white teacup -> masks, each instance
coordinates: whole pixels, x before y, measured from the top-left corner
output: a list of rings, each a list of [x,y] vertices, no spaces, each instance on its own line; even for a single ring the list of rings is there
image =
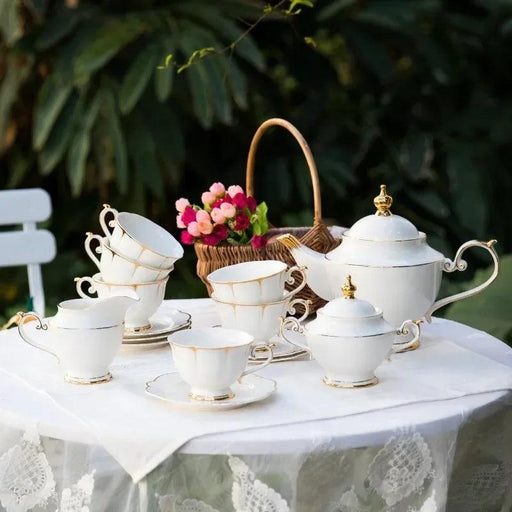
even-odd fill
[[[111,248],[127,258],[137,261],[142,264],[163,269],[171,269],[175,261],[183,257],[183,247],[168,231],[145,217],[133,213],[119,212],[105,204],[99,218],[101,227],[109,241]],[[107,223],[105,218],[108,213],[115,218]]]
[[[150,318],[158,309],[162,303],[165,293],[168,277],[154,282],[134,284],[115,284],[104,281],[99,273],[91,277],[87,276],[79,278],[75,278],[77,292],[80,297],[86,298],[90,298],[81,286],[85,283],[89,284],[87,291],[90,294],[96,294],[100,298],[121,295],[130,295],[130,291],[134,292],[139,296],[140,301],[129,308],[126,313],[125,320],[125,330],[140,331],[151,329]]]
[[[56,357],[65,370],[65,380],[72,383],[81,384],[89,384],[105,382],[111,379],[109,368],[122,343],[123,333],[123,324],[102,327],[76,328],[57,326],[51,317],[45,323],[34,313],[20,313],[21,319],[18,325],[19,334],[25,342]],[[25,325],[26,321],[33,318],[37,319],[37,324]],[[39,340],[45,340],[42,344]]]
[[[215,303],[216,309],[221,319],[221,325],[225,328],[242,330],[250,334],[258,341],[268,341],[279,332],[280,317],[284,317],[288,314],[295,314],[295,307],[300,304],[304,309],[304,314],[296,321],[300,322],[307,318],[309,311],[309,301],[302,299],[292,299],[288,296],[279,301],[265,304],[237,304],[218,300],[216,296],[211,296]]]
[[[276,260],[264,260],[247,262],[226,266],[211,273],[207,276],[207,280],[212,286],[215,297],[220,301],[239,304],[262,304],[282,300],[285,287],[285,283],[294,284],[295,280],[292,276],[292,272],[299,272],[303,280],[299,286],[287,294],[287,297],[291,297],[303,289],[306,283],[304,268],[296,266],[290,268],[283,262]]]
[[[221,400],[230,398],[234,396],[231,386],[235,381],[268,365],[273,359],[272,349],[268,344],[262,343],[252,346],[254,338],[245,332],[237,330],[218,328],[201,328],[181,331],[168,336],[169,342],[172,348],[174,362],[177,370],[182,378],[191,388],[189,394],[191,398],[198,400]],[[248,359],[257,349],[260,355],[262,349],[268,350],[269,355],[267,360],[260,364],[247,369]]]
[[[166,277],[173,269],[161,269],[154,267],[143,265],[136,261],[131,260],[121,255],[109,246],[108,238],[88,232],[84,245],[87,253],[91,259],[96,265],[100,271],[102,277],[106,282],[121,284],[132,284],[158,281]],[[98,245],[94,251],[102,256],[98,258],[91,247],[92,240],[98,241]]]

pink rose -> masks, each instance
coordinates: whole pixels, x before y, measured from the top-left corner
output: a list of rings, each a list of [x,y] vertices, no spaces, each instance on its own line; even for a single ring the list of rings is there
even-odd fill
[[[213,225],[209,220],[207,221],[198,221],[198,226],[199,230],[202,235],[208,235],[212,233],[213,229]]]
[[[223,203],[220,205],[220,209],[223,215],[228,219],[232,218],[236,215],[236,210],[235,206],[229,203]]]
[[[195,237],[199,237],[201,234],[199,226],[199,223],[195,221],[192,222],[187,225],[187,230],[189,234]]]
[[[182,243],[187,245],[191,245],[194,243],[195,239],[195,237],[191,235],[188,231],[185,230],[181,232],[181,241]]]
[[[177,211],[181,213],[185,210],[186,207],[190,205],[190,203],[188,199],[184,198],[179,198],[181,199],[176,200],[175,205]]]
[[[219,198],[223,197],[225,193],[225,189],[224,185],[220,182],[216,182],[211,185],[209,191],[214,194],[217,198]]]
[[[226,218],[222,212],[223,211],[219,208],[213,208],[211,212],[211,216],[213,220],[216,224],[223,224],[226,220]]]
[[[238,209],[242,209],[247,208],[248,204],[247,203],[247,199],[244,193],[237,193],[233,198],[233,203]]]
[[[185,226],[187,226],[192,222],[196,221],[196,211],[190,206],[186,206],[181,216],[182,222],[183,222]]]
[[[267,239],[265,236],[259,235],[254,235],[251,240],[251,246],[257,249],[261,249],[265,247],[267,244]]]
[[[243,212],[236,214],[235,226],[234,227],[235,231],[242,231],[246,229],[250,224],[250,220],[247,214]]]
[[[247,206],[251,212],[252,212],[256,211],[257,207],[257,204],[255,199],[251,196],[247,196],[246,201],[247,199]]]
[[[209,191],[205,191],[201,196],[201,200],[204,205],[210,205],[216,201],[217,200],[217,196],[213,193]]]
[[[207,211],[203,210],[198,210],[196,214],[196,218],[197,222],[211,222],[211,218],[209,213]]]
[[[176,218],[176,223],[178,228],[182,229],[186,228],[186,226],[183,221],[182,219],[182,215],[180,214],[178,214]]]
[[[241,186],[237,185],[232,185],[228,188],[227,193],[233,198],[239,193],[244,193],[244,191]]]

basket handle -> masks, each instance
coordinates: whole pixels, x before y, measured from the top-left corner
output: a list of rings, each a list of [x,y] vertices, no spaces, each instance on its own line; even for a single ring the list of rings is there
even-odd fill
[[[271,118],[262,123],[253,136],[248,154],[246,176],[246,189],[247,195],[253,195],[254,174],[255,156],[258,144],[262,136],[267,129],[273,126],[280,126],[288,130],[295,138],[299,144],[305,156],[310,172],[313,190],[314,206],[314,226],[320,224],[322,220],[322,211],[320,185],[316,164],[308,144],[298,129],[289,122],[280,118]]]

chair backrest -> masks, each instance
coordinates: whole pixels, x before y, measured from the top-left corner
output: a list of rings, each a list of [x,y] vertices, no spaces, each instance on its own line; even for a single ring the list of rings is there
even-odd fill
[[[27,265],[28,272],[29,288],[34,310],[42,316],[45,312],[45,303],[40,264],[52,261],[56,254],[56,247],[54,235],[46,230],[38,230],[35,223],[47,220],[51,213],[51,199],[47,192],[41,189],[0,190],[0,226],[23,225],[23,231],[6,231],[0,232],[0,267]]]

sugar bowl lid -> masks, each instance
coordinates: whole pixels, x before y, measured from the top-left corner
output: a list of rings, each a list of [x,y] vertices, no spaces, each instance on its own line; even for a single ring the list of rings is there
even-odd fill
[[[387,333],[394,331],[393,327],[383,319],[382,311],[378,308],[376,308],[369,302],[355,297],[355,293],[357,288],[352,282],[351,276],[348,275],[345,283],[342,288],[343,296],[334,299],[318,310],[316,319],[312,321],[307,325],[306,330],[311,333],[327,336],[346,337],[364,337]]]
[[[386,185],[380,185],[380,194],[374,198],[374,204],[377,210],[375,214],[364,217],[355,223],[348,231],[344,233],[344,236],[361,240],[378,241],[399,241],[414,240],[420,238],[420,233],[414,225],[408,220],[398,215],[393,215],[390,209],[394,199],[387,192]]]

